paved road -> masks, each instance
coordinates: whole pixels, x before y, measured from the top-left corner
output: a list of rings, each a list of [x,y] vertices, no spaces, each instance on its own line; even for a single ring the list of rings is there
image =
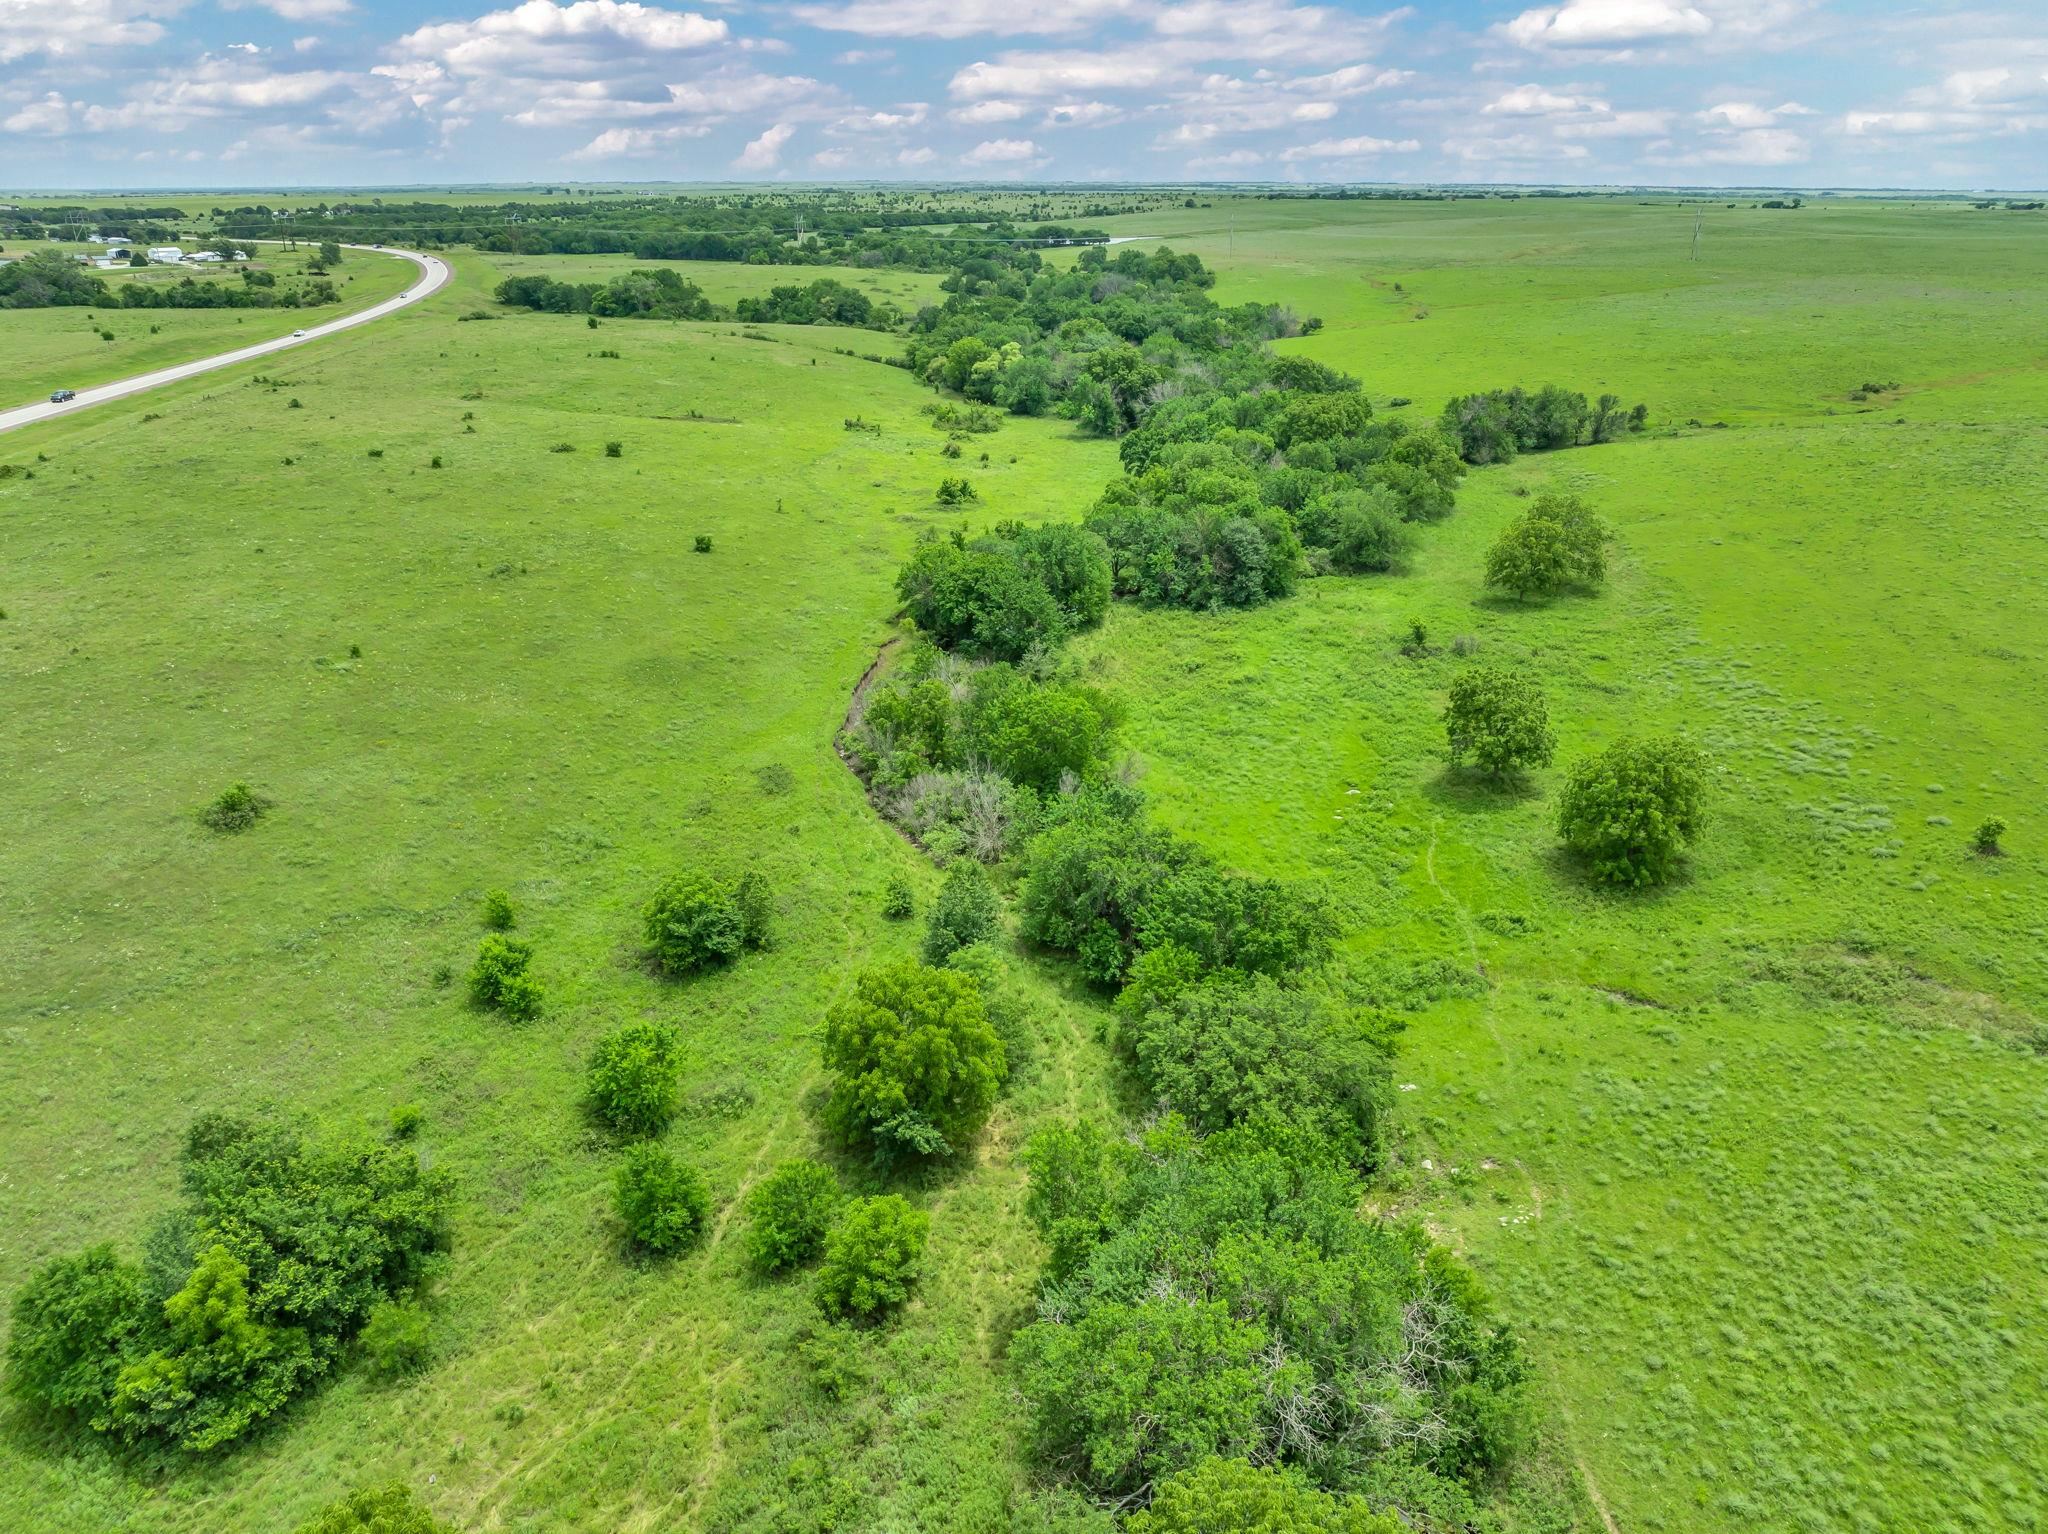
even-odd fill
[[[402,257],[420,267],[421,277],[401,294],[360,311],[305,329],[304,336],[290,334],[199,360],[183,363],[107,384],[77,390],[75,399],[61,404],[46,401],[0,412],[0,434],[153,389],[164,385],[305,344],[325,336],[370,323],[426,297],[445,285],[451,273],[446,262],[437,257],[383,246],[380,253]],[[247,312],[289,325],[295,311],[284,309],[255,309]],[[52,387],[61,386],[61,380],[52,380]],[[373,249],[351,245],[349,249]]]

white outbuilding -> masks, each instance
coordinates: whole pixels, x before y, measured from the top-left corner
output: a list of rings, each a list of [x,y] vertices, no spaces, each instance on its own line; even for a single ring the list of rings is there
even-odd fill
[[[167,245],[150,247],[147,251],[148,259],[152,262],[171,264],[181,263],[185,258],[181,247]]]

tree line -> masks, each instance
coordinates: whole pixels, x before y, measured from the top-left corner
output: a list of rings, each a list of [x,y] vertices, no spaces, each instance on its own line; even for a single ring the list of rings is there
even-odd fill
[[[89,268],[54,252],[40,252],[0,267],[0,308],[20,309],[66,307],[127,309],[298,308],[338,303],[341,294],[333,282],[312,276],[288,286],[278,286],[275,274],[243,269],[240,281],[182,279],[170,284],[131,282],[110,285]]]

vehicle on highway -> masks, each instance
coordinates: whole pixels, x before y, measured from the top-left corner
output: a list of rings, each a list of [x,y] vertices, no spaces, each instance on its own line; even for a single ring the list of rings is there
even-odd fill
[[[308,333],[303,329],[298,329],[293,332],[293,338],[304,338]]]
[[[63,403],[75,399],[75,391],[70,389],[60,389],[53,392],[50,397],[50,403]]]

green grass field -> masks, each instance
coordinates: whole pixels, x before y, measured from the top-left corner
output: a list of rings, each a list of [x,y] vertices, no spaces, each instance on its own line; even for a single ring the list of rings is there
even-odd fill
[[[196,1111],[263,1094],[364,1123],[418,1101],[426,1150],[462,1188],[433,1370],[397,1387],[345,1372],[249,1446],[175,1475],[54,1436],[0,1408],[0,1523],[22,1531],[288,1529],[347,1484],[402,1477],[464,1529],[1045,1529],[1003,1355],[1036,1267],[1015,1146],[1048,1116],[1112,1110],[1095,999],[1039,967],[1048,1030],[971,1167],[911,1191],[934,1216],[931,1273],[902,1320],[863,1341],[866,1382],[844,1406],[822,1400],[792,1352],[812,1312],[803,1286],[747,1276],[733,1201],[783,1155],[818,1151],[815,1024],[852,966],[915,940],[878,913],[888,875],[937,878],[869,809],[831,747],[850,690],[888,634],[894,570],[920,527],[961,522],[929,501],[944,462],[909,375],[834,353],[877,349],[873,332],[508,318],[464,325],[512,258],[454,255],[458,281],[421,307],[289,356],[266,384],[235,370],[1,439],[0,527],[0,667],[16,724],[0,753],[0,934],[5,1288],[90,1239],[138,1246],[174,1193],[176,1142]],[[1080,649],[1131,707],[1130,737],[1163,814],[1245,869],[1328,877],[1350,919],[1349,970],[1412,1003],[1388,1206],[1417,1211],[1493,1282],[1539,1360],[1557,1451],[1620,1530],[2026,1529],[2048,1517],[2047,1065],[2018,1043],[2048,1015],[2040,567],[2048,494],[2046,225],[1933,204],[1708,210],[1695,263],[1689,214],[1669,204],[1241,202],[1132,220],[1221,266],[1220,299],[1278,298],[1327,324],[1299,348],[1432,415],[1451,391],[1547,381],[1650,403],[1648,437],[1477,472],[1401,576],[1313,582],[1287,603],[1227,616],[1118,610]],[[1502,793],[1445,771],[1437,722],[1457,635],[1544,676],[1565,760],[1626,730],[1689,728],[1718,764],[1711,831],[1679,883],[1645,898],[1593,893],[1553,849],[1554,771]],[[600,1031],[639,1015],[677,1020],[692,1046],[674,1147],[704,1167],[721,1207],[707,1251],[658,1268],[625,1257],[609,1206],[610,1147],[577,1106],[584,1059]],[[763,865],[777,887],[779,941],[731,971],[677,986],[651,978],[638,955],[638,909],[664,873],[695,860]],[[1527,608],[1483,594],[1479,559],[1525,488],[1583,493],[1619,531],[1607,592]],[[1056,421],[1010,422],[989,439],[972,522],[1076,517],[1115,467],[1115,448]],[[510,889],[552,1005],[526,1028],[471,1011],[433,972],[468,965],[485,888]],[[235,777],[277,801],[254,832],[215,838],[195,812]],[[805,280],[817,271],[686,266],[698,282]],[[1969,828],[1992,812],[2010,821],[2005,858],[1975,858]],[[1846,396],[1870,377],[1901,385],[1868,409]],[[1400,654],[1409,619],[1428,625],[1433,654]]]
[[[330,275],[343,296],[338,304],[292,309],[45,308],[0,311],[0,341],[11,362],[7,383],[0,387],[0,406],[28,403],[60,387],[80,388],[108,382],[270,339],[365,308],[403,291],[419,272],[411,262],[367,252],[352,252]],[[114,289],[132,283],[160,285],[191,276],[222,282],[239,281],[233,272],[209,273],[205,268],[163,267],[96,273]],[[301,257],[280,253],[255,263],[286,277],[298,273]],[[106,341],[101,330],[113,331],[114,340]]]

